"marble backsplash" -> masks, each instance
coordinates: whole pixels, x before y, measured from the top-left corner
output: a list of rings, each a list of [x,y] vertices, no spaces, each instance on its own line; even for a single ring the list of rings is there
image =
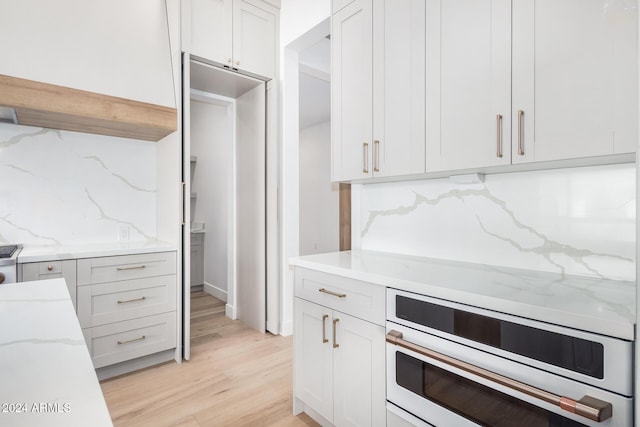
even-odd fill
[[[352,186],[355,209],[353,223],[355,248],[534,270],[621,280],[635,280],[635,234],[636,200],[635,164],[624,164],[592,167],[487,175],[483,184],[456,184],[447,178],[441,179]]]
[[[6,124],[0,124],[0,243],[20,243],[32,245],[69,245],[114,242],[127,235],[130,241],[153,239],[156,235],[156,146],[152,142]]]

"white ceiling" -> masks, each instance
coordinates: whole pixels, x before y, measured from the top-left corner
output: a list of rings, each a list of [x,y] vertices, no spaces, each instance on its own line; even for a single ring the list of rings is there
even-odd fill
[[[328,39],[324,38],[320,42],[306,49],[299,54],[300,71],[299,80],[299,127],[304,128],[330,120],[330,43]]]

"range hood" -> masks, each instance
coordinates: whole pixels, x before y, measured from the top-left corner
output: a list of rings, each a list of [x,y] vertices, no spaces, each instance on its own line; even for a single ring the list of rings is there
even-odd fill
[[[60,129],[113,136],[155,141],[162,139],[177,129],[177,110],[173,108],[71,88],[4,75],[0,75],[0,107],[3,107],[2,122],[13,122],[24,125]],[[11,108],[15,112],[11,118]]]

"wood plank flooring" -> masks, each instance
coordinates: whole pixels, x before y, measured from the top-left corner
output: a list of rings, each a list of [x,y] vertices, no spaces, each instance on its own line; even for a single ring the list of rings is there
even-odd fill
[[[318,426],[305,414],[296,417],[292,416],[292,338],[258,333],[238,321],[232,321],[224,316],[225,303],[199,290],[191,295],[191,360],[180,364],[172,362],[104,381],[101,385],[115,427],[143,426],[156,427],[170,426],[193,427],[226,426]]]

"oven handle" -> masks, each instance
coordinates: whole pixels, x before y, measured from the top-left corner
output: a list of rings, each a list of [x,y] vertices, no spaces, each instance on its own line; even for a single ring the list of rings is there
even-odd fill
[[[551,393],[546,391],[487,370],[426,348],[402,339],[403,333],[392,329],[386,336],[386,342],[404,348],[475,375],[523,393],[535,398],[557,406],[564,410],[598,422],[604,421],[612,417],[612,404],[586,395],[578,401]]]

